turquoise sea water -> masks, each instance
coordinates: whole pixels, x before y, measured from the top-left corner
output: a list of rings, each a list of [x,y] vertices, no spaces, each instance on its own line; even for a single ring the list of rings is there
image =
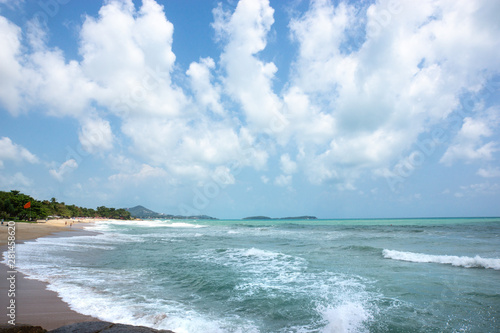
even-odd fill
[[[110,321],[168,329],[179,332],[500,332],[500,218],[479,218],[470,219],[311,220],[213,221],[179,221],[103,222],[88,228],[99,235],[56,238],[43,238],[17,246],[18,269],[34,278],[49,282],[51,289],[57,291],[76,311]]]

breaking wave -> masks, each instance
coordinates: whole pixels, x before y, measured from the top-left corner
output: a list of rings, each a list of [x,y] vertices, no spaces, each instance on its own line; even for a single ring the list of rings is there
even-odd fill
[[[450,264],[450,265],[468,268],[482,268],[500,270],[500,259],[490,258],[483,258],[479,256],[472,257],[464,256],[438,255],[432,255],[419,253],[407,252],[384,249],[383,254],[384,258],[418,263],[427,263]]]

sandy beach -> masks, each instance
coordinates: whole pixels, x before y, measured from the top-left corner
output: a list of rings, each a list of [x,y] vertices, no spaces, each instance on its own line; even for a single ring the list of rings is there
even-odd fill
[[[16,315],[15,319],[16,324],[27,324],[41,326],[48,330],[54,329],[62,326],[74,323],[88,321],[97,321],[92,317],[83,315],[70,309],[68,305],[61,300],[55,292],[47,290],[47,284],[36,280],[27,279],[22,273],[18,272],[15,275],[15,295]],[[97,220],[91,219],[61,219],[59,220],[40,221],[43,223],[16,223],[15,228],[16,244],[42,237],[53,235],[54,237],[61,236],[75,235],[84,233],[83,229],[84,223],[93,223]],[[2,309],[0,324],[6,324],[10,319],[7,315],[6,309],[9,305],[10,297],[8,297],[10,281],[6,279],[12,275],[8,266],[0,263],[0,307]],[[8,233],[7,223],[4,221],[4,225],[0,226],[0,249],[3,254],[7,249],[8,237]]]
[[[15,224],[16,228],[16,242],[30,240],[50,235],[58,232],[67,231],[81,231],[85,223],[93,223],[98,220],[92,219],[58,219],[56,220],[39,220],[38,223],[28,223],[18,222]],[[9,221],[4,221],[4,225],[0,226],[0,246],[7,245],[8,239],[7,231],[8,231],[7,225]]]

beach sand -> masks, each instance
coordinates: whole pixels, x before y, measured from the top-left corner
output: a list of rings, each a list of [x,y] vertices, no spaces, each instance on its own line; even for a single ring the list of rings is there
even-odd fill
[[[47,284],[36,280],[27,279],[22,273],[16,272],[15,285],[16,324],[28,324],[42,327],[48,330],[54,329],[62,326],[79,322],[90,321],[98,321],[95,318],[83,315],[74,311],[69,308],[68,304],[64,303],[55,292],[46,289]],[[43,223],[16,223],[16,243],[34,239],[51,235],[58,236],[78,235],[86,232],[83,229],[84,223],[94,222],[96,220],[90,219],[80,220],[79,224],[76,220],[54,220]],[[10,268],[4,264],[0,264],[0,310],[0,324],[6,324],[11,319],[7,316],[10,297],[8,297],[10,282],[6,279],[12,274],[9,274]],[[4,226],[0,226],[0,248],[1,254],[7,250],[7,242],[8,236],[6,222],[4,222]],[[75,223],[71,226],[70,227],[70,223]]]
[[[45,220],[40,220],[39,223],[28,223],[18,222],[15,224],[16,230],[16,242],[29,240],[50,235],[57,232],[66,231],[75,231],[82,230],[84,225],[83,223],[92,223],[97,220],[92,219],[60,219],[56,220],[50,220],[46,222]],[[4,221],[4,225],[0,226],[0,246],[7,245],[8,239],[8,234],[7,236],[8,229],[7,227],[8,221]]]

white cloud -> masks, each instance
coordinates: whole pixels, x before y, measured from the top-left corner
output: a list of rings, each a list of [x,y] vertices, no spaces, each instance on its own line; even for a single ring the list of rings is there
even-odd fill
[[[153,167],[144,163],[137,172],[133,173],[121,173],[110,176],[108,180],[115,182],[143,181],[149,178],[168,178],[168,173],[164,169],[157,167]]]
[[[488,167],[486,168],[480,168],[477,173],[480,176],[485,178],[489,178],[500,177],[500,168],[496,167]]]
[[[500,27],[489,11],[499,6],[486,1],[470,3],[466,1],[454,2],[428,0],[417,3],[402,2],[396,7],[392,1],[380,1],[369,6],[364,32],[362,18],[355,7],[345,3],[334,6],[331,1],[313,1],[308,12],[290,22],[292,36],[299,46],[299,54],[292,71],[291,84],[284,96],[300,96],[307,109],[302,107],[305,119],[317,119],[321,116],[329,121],[330,137],[326,130],[322,140],[329,140],[329,146],[318,151],[318,145],[311,145],[312,140],[321,141],[314,135],[301,138],[305,160],[312,161],[308,172],[313,183],[320,183],[326,180],[345,180],[347,184],[364,170],[374,170],[395,163],[429,127],[439,123],[457,107],[460,95],[465,91],[475,93],[484,86],[488,77],[484,71],[499,72],[500,66],[490,51],[500,46]],[[481,156],[490,156],[495,147],[491,144],[482,147]],[[346,43],[347,37],[359,36],[357,47]],[[291,103],[297,111],[301,108]]]
[[[11,114],[15,115],[33,108],[43,108],[48,114],[58,116],[80,116],[88,106],[91,97],[95,92],[95,85],[84,77],[78,62],[74,61],[67,62],[62,51],[56,48],[50,49],[45,45],[46,33],[36,21],[31,21],[26,24],[26,40],[24,40],[20,29],[0,15],[0,71],[5,79],[0,84],[0,101]],[[29,44],[24,46],[23,42]]]
[[[50,175],[54,177],[57,180],[61,182],[63,181],[65,176],[73,171],[78,168],[78,164],[74,159],[70,159],[59,165],[61,166],[57,169],[58,170],[54,169],[49,170]]]
[[[291,160],[289,154],[282,154],[280,158],[280,167],[283,173],[275,178],[274,184],[280,186],[288,186],[290,190],[293,178],[293,174],[297,172],[298,168],[297,163]]]
[[[105,120],[97,118],[88,118],[82,121],[82,127],[79,133],[79,139],[82,146],[84,150],[90,153],[93,153],[112,149],[113,145],[113,136],[109,122]]]
[[[28,162],[32,164],[39,163],[39,159],[25,148],[12,142],[10,138],[6,137],[2,137],[0,140],[0,167],[4,166],[4,161],[10,160],[17,162]]]
[[[292,176],[290,175],[278,175],[280,176],[276,177],[274,183],[279,186],[287,186],[291,185],[292,181]]]
[[[21,6],[24,2],[24,0],[0,0],[0,4],[2,4],[6,5],[11,8],[16,8]]]
[[[218,115],[223,115],[224,111],[220,101],[220,87],[211,85],[212,77],[210,71],[215,68],[215,64],[212,58],[202,58],[199,63],[195,62],[191,63],[187,72],[186,73],[190,78],[191,82],[191,86],[198,102],[203,109],[207,109]]]
[[[500,49],[499,3],[494,1],[432,0],[395,2],[383,0],[370,4],[313,0],[306,12],[292,19],[289,25],[291,39],[297,48],[288,79],[279,94],[273,86],[279,70],[265,52],[274,25],[274,11],[267,0],[240,0],[233,11],[225,11],[221,5],[214,10],[214,28],[222,49],[219,62],[207,57],[191,63],[187,70],[178,67],[172,48],[174,26],[166,17],[163,7],[153,0],[145,0],[138,9],[131,0],[109,0],[104,3],[96,17],[87,16],[80,30],[79,41],[80,60],[68,60],[61,50],[46,46],[47,33],[31,21],[25,35],[18,26],[0,16],[0,104],[13,115],[42,109],[47,115],[75,117],[80,123],[79,139],[84,150],[91,153],[111,152],[120,134],[132,143],[130,150],[141,162],[130,163],[128,170],[119,169],[118,175],[140,174],[142,164],[160,168],[173,178],[206,181],[217,171],[225,174],[229,183],[235,183],[230,164],[264,170],[270,157],[279,152],[282,175],[275,179],[276,184],[289,185],[300,168],[314,185],[330,181],[340,189],[356,189],[355,181],[364,174],[384,170],[398,164],[421,135],[448,117],[458,106],[460,97],[465,93],[477,94],[492,76],[500,72],[500,64],[493,50]],[[482,111],[468,117],[441,161],[447,165],[459,160],[492,160],[497,149],[496,141],[484,139],[493,136],[496,123]],[[52,170],[55,178],[62,177],[64,169]],[[110,124],[117,117],[122,127]],[[298,151],[292,162],[290,151]],[[489,174],[485,168],[479,175]]]
[[[485,142],[485,138],[493,136],[493,130],[500,122],[500,114],[494,109],[490,109],[473,117],[466,117],[460,130],[457,134],[452,143],[441,158],[440,162],[449,166],[458,160],[463,160],[468,163],[477,160],[483,160],[487,161],[492,160],[494,152],[499,151],[498,142],[493,141]]]
[[[212,174],[212,179],[218,183],[221,187],[226,187],[224,186],[235,184],[236,181],[234,176],[232,173],[230,168],[225,166],[218,166],[214,172],[213,176]]]
[[[21,44],[19,40],[21,35],[21,29],[17,26],[10,22],[4,17],[0,16],[0,77],[3,77],[0,81],[0,105],[4,106],[8,111],[14,115],[18,113],[20,102],[20,95],[19,90],[21,87],[22,75],[21,70],[22,68],[18,61],[21,52],[20,48]]]
[[[132,1],[109,1],[100,9],[98,18],[87,17],[82,27],[80,52],[83,58],[81,65],[84,73],[94,82],[99,85],[98,97],[100,102],[107,106],[110,110],[121,116],[145,115],[179,115],[186,106],[187,100],[183,93],[179,88],[172,84],[171,77],[176,57],[172,51],[172,44],[173,24],[166,19],[162,6],[151,0],[144,1],[142,6],[137,12]]]
[[[277,117],[280,117],[282,105],[281,101],[272,89],[272,81],[277,70],[274,63],[261,61],[256,54],[265,49],[267,42],[267,36],[274,21],[273,15],[275,11],[269,5],[269,0],[240,0],[233,14],[225,13],[220,6],[214,11],[215,21],[213,25],[220,39],[226,42],[221,58],[221,66],[226,75],[223,79],[225,90],[231,97],[241,105],[248,123],[253,130],[272,130]]]
[[[284,173],[289,175],[297,172],[297,163],[291,160],[289,155],[287,154],[283,154],[280,159],[281,167],[281,168]]]
[[[460,186],[460,191],[454,192],[454,196],[459,198],[464,197],[473,197],[479,195],[497,195],[500,190],[499,184],[495,183],[492,184],[488,182],[478,183],[465,186]]]
[[[9,190],[16,189],[23,190],[29,188],[34,184],[33,180],[25,176],[24,175],[24,174],[20,172],[17,172],[13,175],[0,175],[0,185],[3,190]]]

